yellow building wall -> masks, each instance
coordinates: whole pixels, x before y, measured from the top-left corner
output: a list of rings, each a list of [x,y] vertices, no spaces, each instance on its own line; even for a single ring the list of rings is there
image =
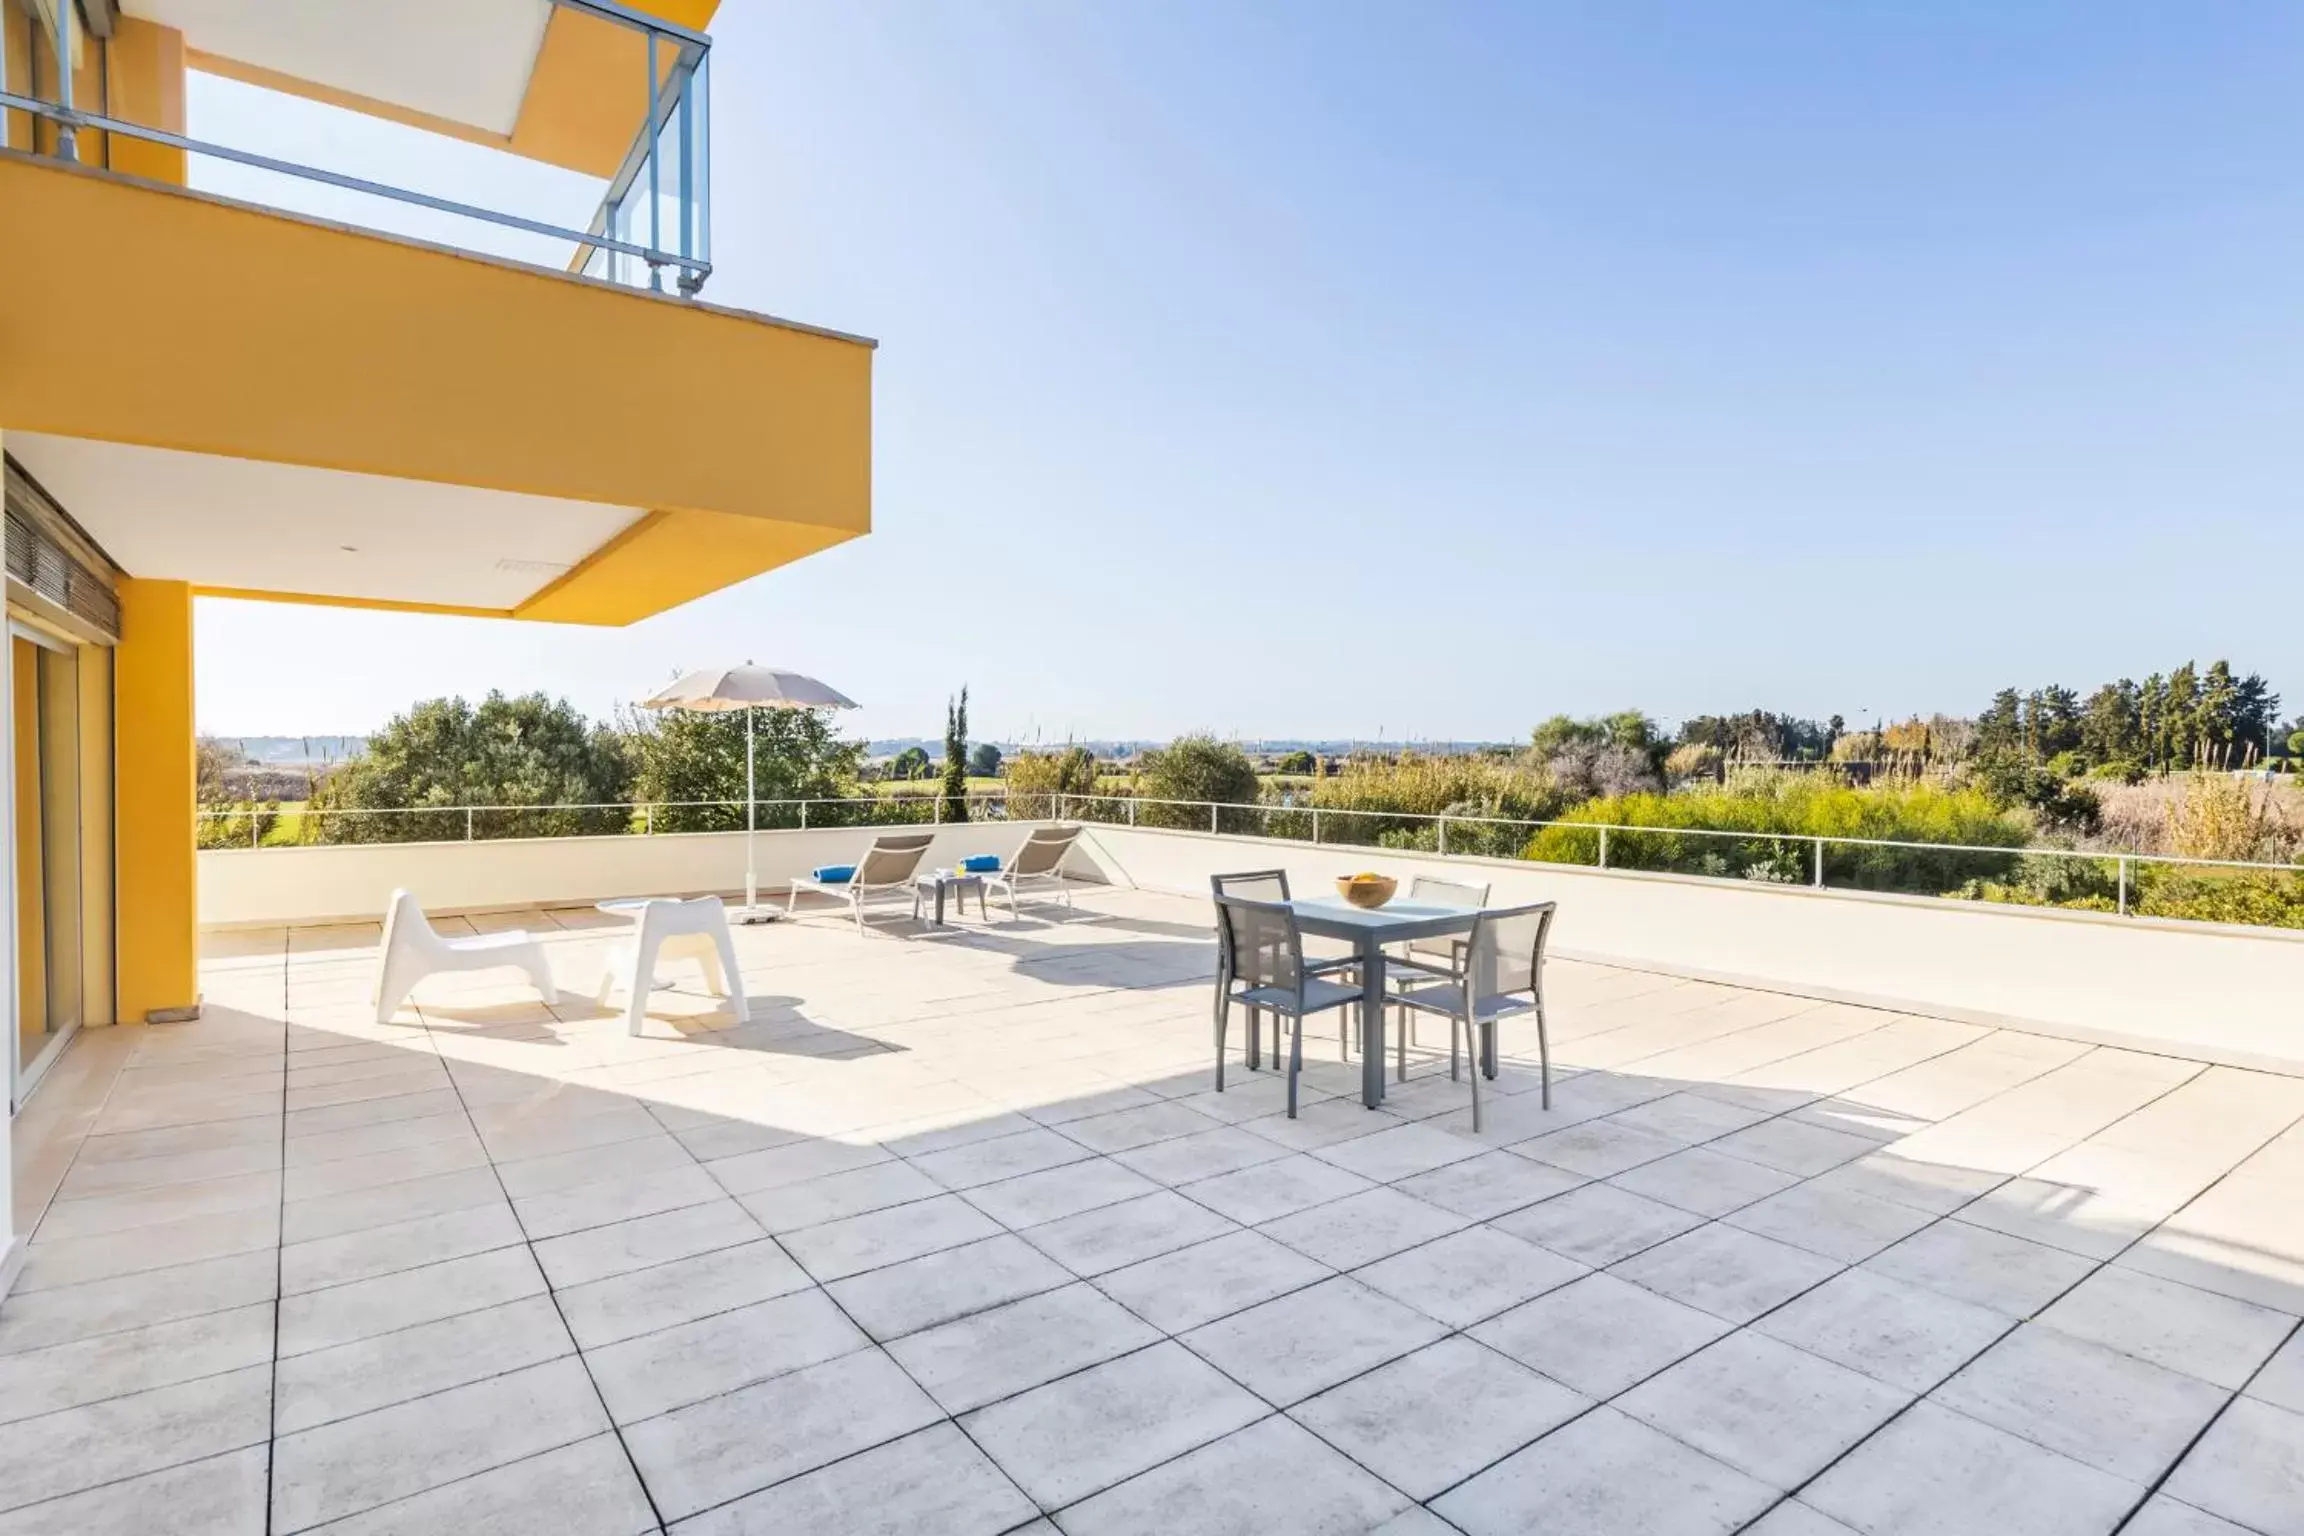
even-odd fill
[[[115,654],[116,840],[118,937],[118,1017],[130,1021],[183,1016],[197,1008],[195,812],[196,808],[192,589],[185,583],[130,578],[120,582],[121,642]]]
[[[107,116],[181,135],[186,132],[185,95],[186,49],[181,31],[122,16],[104,50]],[[114,171],[179,185],[187,183],[185,151],[116,134],[109,136],[107,165]]]

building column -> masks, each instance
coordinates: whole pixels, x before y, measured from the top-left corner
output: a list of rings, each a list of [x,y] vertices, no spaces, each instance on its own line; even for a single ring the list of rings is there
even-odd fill
[[[25,1238],[14,1230],[13,1142],[15,1063],[18,1046],[14,1000],[17,988],[13,878],[5,901],[0,899],[0,998],[8,1003],[0,1019],[7,1031],[5,1070],[0,1075],[8,1087],[4,1099],[9,1111],[0,1136],[0,1295],[5,1297],[20,1269],[25,1255]],[[0,665],[0,764],[12,763],[14,751],[12,665]],[[14,874],[17,830],[12,794],[0,791],[0,870]],[[4,434],[0,434],[0,449],[4,449]]]
[[[118,1016],[123,1023],[173,1021],[197,1016],[196,764],[192,594],[188,583],[130,578],[119,584],[122,635],[114,657],[115,689]]]

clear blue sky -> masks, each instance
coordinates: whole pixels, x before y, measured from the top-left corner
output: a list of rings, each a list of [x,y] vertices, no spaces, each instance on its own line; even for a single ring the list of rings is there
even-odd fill
[[[978,735],[1516,737],[1541,715],[1637,706],[1663,718],[1759,705],[1821,716],[1976,710],[2002,682],[2093,682],[2220,654],[2304,693],[2304,8],[2294,4],[1642,3],[787,3],[729,0],[715,29],[714,299],[877,336],[875,532],[867,539],[624,631],[588,631],[209,602],[200,620],[201,725],[224,734],[361,731],[430,693],[542,688],[600,712],[684,667],[752,657],[812,669],[866,703],[855,728],[879,736],[936,732],[946,694],[970,683]],[[580,221],[597,192],[581,180],[205,79],[192,94],[193,132],[360,167],[412,184]]]

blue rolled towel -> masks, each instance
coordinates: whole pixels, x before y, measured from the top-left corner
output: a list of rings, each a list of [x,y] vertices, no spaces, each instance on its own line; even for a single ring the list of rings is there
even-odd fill
[[[818,883],[829,884],[844,884],[852,881],[855,871],[855,865],[827,865],[817,867],[811,871],[811,878]]]
[[[967,856],[961,863],[961,870],[966,873],[982,873],[997,872],[1001,866],[1000,856],[996,854]]]

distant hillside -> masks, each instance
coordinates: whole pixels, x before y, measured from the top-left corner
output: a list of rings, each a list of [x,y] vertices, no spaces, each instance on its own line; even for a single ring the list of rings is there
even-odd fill
[[[266,767],[296,767],[342,763],[361,754],[365,748],[365,738],[354,736],[254,736],[215,738],[223,744],[237,749],[253,764]]]

